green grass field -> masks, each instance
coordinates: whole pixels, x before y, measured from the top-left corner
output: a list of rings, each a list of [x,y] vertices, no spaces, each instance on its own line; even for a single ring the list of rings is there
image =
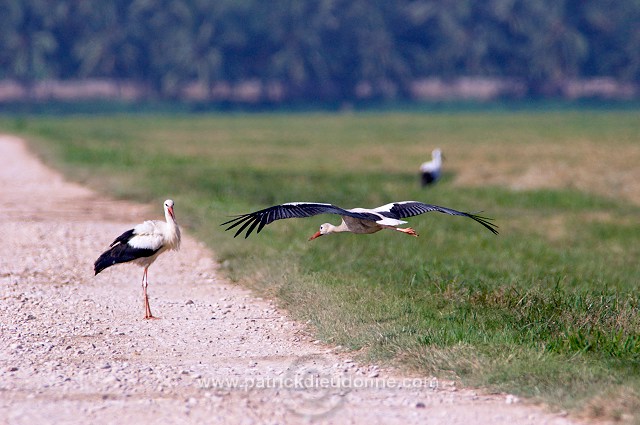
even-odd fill
[[[116,197],[158,203],[172,196],[181,225],[213,249],[230,279],[276,299],[295,318],[309,323],[319,339],[346,347],[376,361],[388,361],[416,371],[533,398],[595,418],[640,421],[634,413],[640,409],[640,325],[638,285],[640,278],[640,183],[637,172],[640,161],[640,114],[636,111],[558,111],[550,112],[426,114],[414,113],[207,115],[195,116],[134,115],[0,118],[0,130],[25,136],[48,162],[62,169],[72,178]],[[276,222],[245,240],[218,226],[230,216],[289,201],[329,202],[345,207],[373,207],[397,200],[417,200],[494,217],[501,234],[496,237],[472,220],[432,213],[408,219],[419,239],[388,231],[366,236],[343,234],[307,241],[322,222],[338,223],[340,218],[327,216]],[[420,189],[416,170],[435,146],[443,148],[447,161],[444,179],[435,188]]]

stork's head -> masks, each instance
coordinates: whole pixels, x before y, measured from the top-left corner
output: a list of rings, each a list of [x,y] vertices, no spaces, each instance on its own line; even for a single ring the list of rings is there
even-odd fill
[[[324,235],[331,233],[334,226],[329,223],[326,223],[322,224],[317,232],[308,239],[312,240]]]
[[[175,220],[175,217],[173,209],[174,203],[174,201],[170,199],[166,199],[164,203],[164,208],[166,213],[169,214],[172,219]]]

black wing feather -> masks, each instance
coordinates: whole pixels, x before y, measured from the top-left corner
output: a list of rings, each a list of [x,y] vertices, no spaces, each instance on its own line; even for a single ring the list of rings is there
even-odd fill
[[[235,237],[239,235],[242,231],[254,222],[257,222],[257,220],[245,220],[242,225],[242,226],[239,227],[234,236]],[[239,225],[242,222],[238,222]]]
[[[229,225],[225,230],[229,230],[241,224],[241,227],[235,232],[234,238],[246,229],[245,238],[249,236],[258,225],[257,234],[264,228],[263,227],[277,220],[292,218],[302,218],[309,217],[321,214],[333,214],[349,216],[365,219],[376,220],[380,218],[374,214],[360,213],[352,212],[330,204],[316,203],[308,203],[300,202],[298,203],[290,203],[274,206],[250,213],[240,215],[221,224],[222,226]]]
[[[119,243],[121,244],[125,244],[135,236],[134,229],[131,229],[126,231],[116,238],[110,245],[110,247],[113,247]]]
[[[497,230],[498,226],[491,222],[494,218],[489,218],[472,213],[459,211],[452,209],[435,205],[422,203],[415,201],[407,201],[403,202],[394,203],[392,207],[389,211],[378,211],[383,215],[391,218],[400,219],[418,215],[425,213],[434,211],[450,215],[464,216],[474,220],[482,225],[493,233],[498,234]]]
[[[162,248],[160,246],[158,249],[140,248],[135,248],[128,244],[127,242],[134,236],[133,229],[122,234],[111,244],[109,249],[102,253],[94,263],[94,271],[96,275],[105,269],[115,264],[124,263],[143,257],[149,257],[153,255]]]

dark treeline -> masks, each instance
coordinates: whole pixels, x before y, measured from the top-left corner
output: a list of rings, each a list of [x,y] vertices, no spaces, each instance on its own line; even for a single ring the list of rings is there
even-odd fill
[[[567,80],[603,77],[637,86],[640,82],[640,0],[212,0],[2,0],[0,7],[0,80],[13,81],[28,87],[44,80],[105,80],[126,82],[144,87],[148,94],[162,98],[176,98],[194,89],[205,98],[221,96],[231,87],[243,83],[246,90],[256,89],[271,99],[336,101],[359,98],[410,98],[417,82],[435,78],[447,80],[469,77],[515,82],[525,96],[555,96]]]

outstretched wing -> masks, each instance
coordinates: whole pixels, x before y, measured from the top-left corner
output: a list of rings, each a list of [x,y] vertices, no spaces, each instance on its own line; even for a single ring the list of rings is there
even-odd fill
[[[396,219],[400,219],[435,211],[446,214],[469,217],[482,225],[493,233],[498,234],[497,230],[498,226],[491,222],[494,219],[466,212],[463,212],[448,208],[415,201],[403,201],[384,205],[374,209],[373,211],[377,212],[384,216]]]
[[[264,226],[276,220],[292,218],[301,218],[313,216],[321,214],[334,214],[351,216],[356,218],[371,219],[376,220],[380,218],[372,214],[360,213],[352,212],[330,204],[305,202],[292,202],[267,208],[258,211],[238,216],[221,224],[222,226],[230,224],[226,231],[240,225],[234,236],[235,237],[241,233],[248,227],[245,236],[246,239],[257,226],[257,234],[261,231]]]

